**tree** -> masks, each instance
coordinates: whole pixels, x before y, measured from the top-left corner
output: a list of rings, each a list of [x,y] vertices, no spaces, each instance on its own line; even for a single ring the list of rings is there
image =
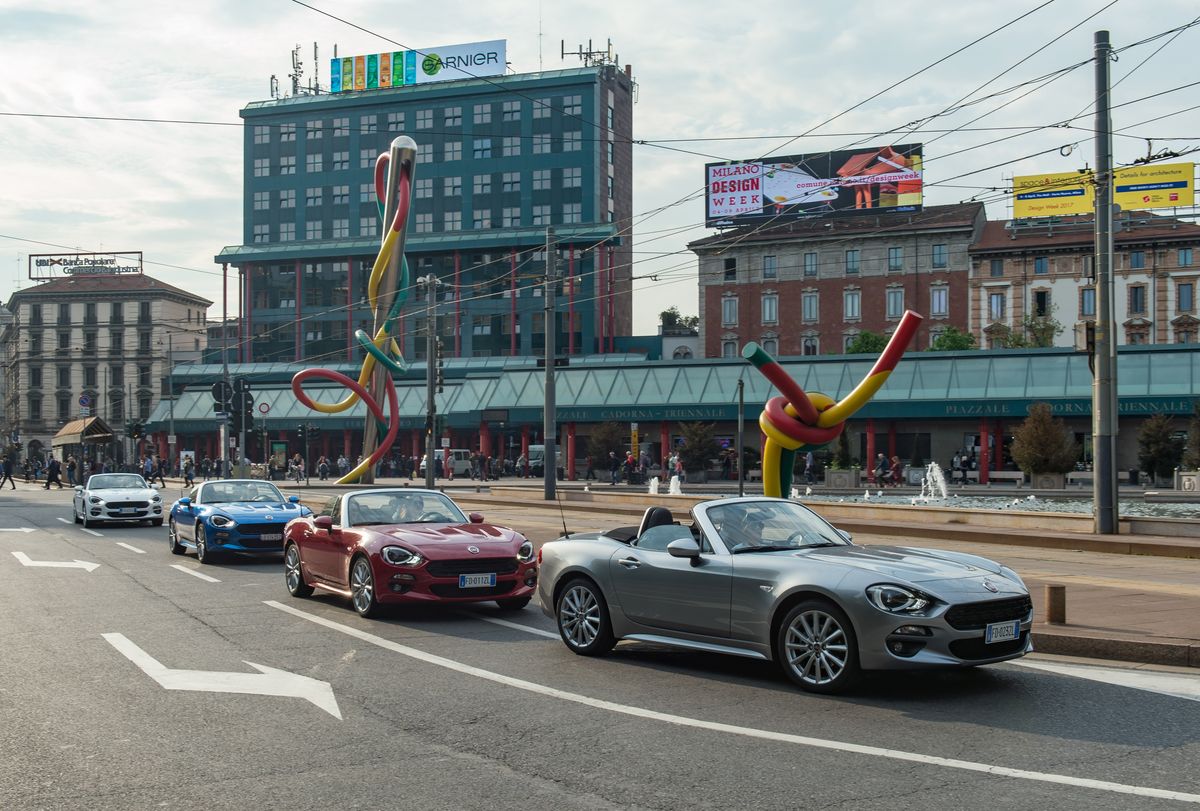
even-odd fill
[[[849,470],[852,462],[849,440],[849,434],[848,430],[844,429],[837,439],[836,452],[833,461],[833,465],[838,469]]]
[[[857,335],[853,341],[846,347],[846,354],[878,354],[882,352],[887,344],[888,339],[883,335],[869,331],[863,331]]]
[[[715,438],[715,423],[684,423],[680,426],[684,441],[678,451],[683,464],[685,472],[702,472],[707,470],[710,461],[720,455],[721,449]]]
[[[628,427],[624,424],[610,421],[599,424],[594,427],[588,437],[588,451],[597,467],[603,467],[610,451],[617,454],[624,458],[624,449],[629,436]]]
[[[699,321],[699,316],[684,316],[680,314],[677,306],[673,306],[660,313],[660,322],[664,331],[674,329],[683,329],[694,330],[698,327]]]
[[[948,326],[934,340],[927,351],[954,351],[973,350],[978,348],[975,337],[969,333],[963,332],[952,326]]]
[[[1185,467],[1190,470],[1200,470],[1200,399],[1194,403],[1193,413],[1189,422],[1187,444],[1185,454],[1182,461]]]
[[[1079,458],[1080,450],[1062,420],[1053,418],[1050,404],[1038,402],[1029,407],[1029,415],[1015,431],[1011,451],[1012,458],[1023,472],[1032,477],[1044,473],[1061,474],[1073,470]]]
[[[1139,451],[1138,458],[1140,467],[1150,473],[1156,481],[1160,477],[1170,477],[1182,459],[1185,441],[1175,435],[1172,417],[1164,414],[1155,414],[1144,422],[1138,432]]]
[[[1015,330],[1004,324],[995,324],[989,328],[995,340],[996,346],[1000,348],[1039,348],[1053,346],[1055,337],[1063,332],[1064,328],[1051,314],[1058,308],[1052,307],[1047,315],[1039,316],[1028,313],[1020,323],[1019,328]]]

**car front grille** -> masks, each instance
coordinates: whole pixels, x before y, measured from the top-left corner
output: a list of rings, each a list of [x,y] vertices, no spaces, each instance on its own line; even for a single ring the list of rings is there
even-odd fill
[[[430,561],[426,568],[427,573],[433,577],[456,577],[462,574],[494,573],[499,574],[510,574],[516,571],[518,567],[518,563],[514,557],[496,558],[449,560]]]
[[[1008,655],[1019,652],[1025,648],[1027,642],[1028,632],[1022,632],[1017,639],[996,643],[988,644],[981,638],[956,640],[950,643],[949,648],[952,654],[963,660],[977,660],[994,658]]]
[[[271,523],[245,524],[237,523],[237,532],[243,536],[257,536],[263,534],[280,534],[282,537],[283,529],[283,524]],[[271,542],[276,543],[279,539]]]
[[[430,584],[430,591],[434,594],[441,597],[493,597],[502,595],[512,591],[516,583],[512,581],[498,583],[493,587],[460,588],[456,585],[446,584]]]
[[[1025,619],[1032,610],[1032,600],[1027,594],[1022,596],[991,601],[956,605],[950,608],[945,615],[946,622],[958,630],[975,630],[982,629],[990,623]]]
[[[145,509],[149,506],[149,502],[143,501],[128,501],[124,502],[108,502],[106,505],[110,510],[132,508],[141,509]]]

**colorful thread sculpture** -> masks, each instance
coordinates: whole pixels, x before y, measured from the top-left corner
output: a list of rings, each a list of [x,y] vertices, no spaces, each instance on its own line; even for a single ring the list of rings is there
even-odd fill
[[[762,463],[763,494],[770,497],[781,497],[790,492],[795,458],[798,449],[806,445],[823,445],[835,439],[844,431],[846,421],[875,395],[894,369],[923,319],[922,315],[910,310],[905,313],[883,352],[866,377],[838,403],[820,392],[806,393],[783,369],[777,362],[756,343],[750,341],[742,350],[743,357],[751,362],[782,394],[769,399],[759,418],[759,425],[766,437]]]
[[[350,483],[357,481],[385,455],[394,443],[399,424],[398,401],[392,375],[405,373],[407,366],[394,334],[398,325],[400,312],[408,297],[409,269],[402,253],[412,191],[412,175],[417,145],[406,136],[393,140],[390,152],[379,155],[375,164],[374,182],[381,221],[385,219],[385,206],[389,182],[393,184],[395,195],[395,213],[384,237],[368,281],[367,295],[370,306],[376,314],[375,334],[372,338],[361,329],[355,331],[355,338],[367,354],[357,380],[329,369],[317,368],[303,370],[292,377],[292,390],[299,401],[310,409],[326,414],[341,413],[362,399],[382,438],[376,448],[370,448],[364,431],[363,460],[337,482]],[[330,380],[350,389],[350,394],[337,403],[315,402],[302,388],[309,379]],[[384,281],[393,257],[399,253],[399,271],[391,304],[382,318],[379,306]],[[378,364],[387,372],[376,378],[376,385],[369,389],[368,385],[377,371]],[[390,419],[385,418],[380,402],[386,396]],[[392,165],[392,155],[404,156]]]

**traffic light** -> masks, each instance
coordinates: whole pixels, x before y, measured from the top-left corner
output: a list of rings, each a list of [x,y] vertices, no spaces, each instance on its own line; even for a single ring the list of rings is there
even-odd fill
[[[320,438],[321,428],[313,423],[308,426],[308,434],[307,434],[309,442],[317,442]]]
[[[435,380],[437,393],[443,393],[444,387],[444,378],[443,347],[440,337],[435,339],[436,367],[436,375]]]
[[[135,422],[133,425],[133,439],[141,439],[145,437],[146,433],[144,425],[140,422]]]
[[[134,423],[131,421],[125,421],[125,433],[126,437],[131,439],[135,438],[134,427]]]
[[[307,443],[307,426],[305,423],[301,423],[297,428],[296,432],[298,440],[302,443]]]

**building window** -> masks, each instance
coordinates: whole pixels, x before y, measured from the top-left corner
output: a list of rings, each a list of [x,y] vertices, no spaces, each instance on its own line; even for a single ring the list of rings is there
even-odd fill
[[[396,133],[403,130],[405,123],[405,112],[389,112],[386,119],[389,133]]]
[[[378,220],[375,216],[360,217],[359,236],[378,236]]]
[[[279,228],[279,241],[294,241],[296,233],[296,226],[294,222],[281,222]]]
[[[287,123],[279,125],[280,139],[281,142],[294,142],[296,139],[296,123]]]
[[[551,150],[550,136],[547,132],[546,134],[534,134],[532,142],[532,148],[533,154],[548,154]]]
[[[1083,288],[1080,292],[1079,315],[1081,319],[1094,318],[1096,314],[1096,292],[1095,288]]]
[[[1034,273],[1037,275],[1045,275],[1049,273],[1049,262],[1048,257],[1041,256],[1039,257],[1035,257],[1034,262]]]
[[[30,352],[34,354],[39,354],[43,351],[42,338],[42,333],[39,331],[35,331],[30,334]]]
[[[269,208],[269,192],[264,191],[260,192],[254,192],[253,197],[253,206],[254,210],[265,210]]]
[[[767,294],[762,296],[761,305],[761,323],[768,324],[773,324],[778,322],[778,296],[774,294]]]
[[[1129,252],[1129,266],[1133,269],[1145,269],[1145,252],[1140,250],[1139,250]]]
[[[306,239],[311,240],[323,239],[323,223],[320,221],[311,221],[306,223]]]
[[[42,371],[41,367],[31,366],[29,369],[29,387],[39,389],[43,386],[42,375]]]
[[[295,189],[287,189],[279,191],[279,207],[282,209],[294,209],[296,201],[296,193]]]
[[[462,112],[461,107],[455,106],[453,107],[448,107],[444,109],[444,124],[448,127],[461,127],[462,123]]]
[[[263,125],[256,125],[254,128],[254,144],[265,144],[269,143],[269,139],[270,127]]]
[[[606,125],[609,130],[614,130],[615,113],[614,108],[611,104],[607,106],[606,117]]]
[[[777,279],[777,256],[771,255],[764,255],[762,258],[762,279]]]
[[[373,183],[365,183],[360,184],[359,201],[361,203],[374,203],[376,199]]]
[[[432,110],[418,110],[416,113],[416,129],[428,129],[432,128]]]
[[[943,286],[931,288],[930,299],[930,315],[936,317],[948,317],[948,288]]]
[[[123,315],[124,311],[124,306],[123,302],[113,302],[110,306],[110,323],[116,324],[120,324],[124,323],[124,319]],[[40,322],[40,315],[39,317],[39,324]]]
[[[843,334],[843,351],[848,353],[852,344],[854,343],[857,337],[857,333],[855,332]]]
[[[994,292],[988,294],[989,312],[989,318],[993,321],[999,321],[1005,319],[1006,305],[1006,295],[1001,292]]]
[[[1193,258],[1193,248],[1179,248],[1177,256],[1177,267],[1188,267],[1192,266]]]
[[[473,124],[484,124],[491,123],[492,119],[492,104],[475,104],[473,110]]]
[[[606,178],[607,182],[607,196],[610,200],[615,198],[615,180],[611,175]]]
[[[502,227],[510,228],[520,226],[520,207],[510,207],[502,209]]]
[[[491,229],[491,221],[490,212],[486,211],[477,211],[473,213],[473,218],[472,227],[475,229]]]
[[[612,140],[605,143],[607,163],[611,165],[615,165],[615,156],[614,158],[615,150]]]
[[[819,352],[819,338],[816,336],[805,336],[802,340],[801,346],[802,350],[802,355],[809,356],[816,356]]]
[[[444,196],[462,196],[462,178],[457,176],[444,178]]]
[[[845,272],[848,274],[858,274],[860,271],[860,252],[857,248],[845,251]]]
[[[735,257],[729,257],[724,259],[724,281],[736,281],[737,261]]]
[[[318,120],[306,122],[306,140],[315,140],[323,137],[324,126],[322,121]]]
[[[562,146],[563,152],[569,152],[580,151],[582,147],[582,137],[580,132],[576,131],[574,132],[565,132],[563,135],[563,141]]]
[[[253,243],[265,243],[269,241],[269,226],[265,224],[257,224],[253,226]]]
[[[735,297],[727,297],[722,299],[722,325],[727,326],[737,325],[738,321],[738,299]]]
[[[125,385],[124,378],[124,365],[115,364],[110,366],[109,385],[115,387],[122,387]]]
[[[432,178],[418,178],[414,186],[414,196],[418,199],[430,199],[433,195],[432,188],[433,182]]]
[[[375,152],[371,149],[360,149],[360,168],[365,169],[372,168],[375,162]]]
[[[516,172],[503,173],[502,180],[502,193],[515,193],[520,191],[520,174]]]
[[[321,153],[311,153],[306,156],[306,171],[310,173],[321,172],[323,169],[323,157]]]
[[[992,259],[990,262],[990,277],[1000,277],[1004,276],[1004,262],[1000,259]]]
[[[808,322],[816,322],[819,318],[819,294],[815,292],[807,292],[802,294],[801,298],[802,308],[802,320]]]
[[[492,189],[491,174],[485,174],[483,175],[475,175],[473,179],[473,195],[483,195],[490,194]]]
[[[444,213],[444,231],[460,231],[462,227],[462,215],[460,211],[453,211]]]
[[[722,341],[722,358],[733,358],[737,357],[737,341]]]
[[[520,101],[504,101],[502,107],[502,121],[516,121],[520,120]]]
[[[1177,288],[1177,310],[1181,312],[1191,312],[1194,308],[1194,284],[1190,282],[1180,283]]]
[[[331,238],[344,238],[349,236],[349,219],[334,219],[332,223]]]
[[[256,158],[253,163],[253,177],[265,177],[269,176],[269,160],[265,158]]]
[[[934,244],[932,247],[932,268],[946,268],[948,263],[948,252],[946,244]]]
[[[332,120],[332,136],[336,137],[349,135],[349,118],[346,117],[337,118]]]
[[[904,313],[904,292],[903,288],[891,288],[886,291],[886,317],[890,319],[898,318]]]
[[[1127,343],[1131,345],[1143,345],[1147,343],[1147,333],[1145,328],[1130,328],[1126,330]]]
[[[360,134],[375,134],[378,130],[378,117],[374,114],[360,117],[359,125],[360,127]]]
[[[533,190],[549,190],[551,187],[551,171],[548,169],[534,170],[532,177],[532,186]]]
[[[323,191],[322,187],[310,187],[306,189],[306,207],[320,206],[323,198]]]
[[[98,384],[98,369],[94,366],[85,366],[83,370],[83,385],[88,388],[96,388]]]
[[[1128,311],[1129,315],[1140,315],[1146,312],[1145,286],[1138,285],[1128,287],[1128,294],[1129,302]]]
[[[462,143],[458,141],[444,143],[444,160],[448,162],[451,161],[457,161],[462,159]]]
[[[551,208],[549,205],[535,205],[532,209],[532,217],[531,224],[537,226],[544,226],[550,224]]]
[[[473,159],[488,159],[492,157],[492,138],[477,138],[473,140]]]
[[[568,224],[581,223],[581,203],[569,203],[563,205],[563,217],[562,222]]]
[[[1194,328],[1190,327],[1180,327],[1176,329],[1176,343],[1190,344],[1196,342],[1196,332]]]
[[[56,366],[57,380],[57,384],[59,388],[70,388],[71,382],[71,366]]]
[[[93,324],[97,323],[97,304],[94,302],[85,302],[85,309],[84,320],[85,324]]]
[[[514,157],[520,155],[520,138],[513,136],[505,136],[502,141],[502,157]]]
[[[577,188],[581,187],[581,168],[577,167],[563,169],[563,188]]]
[[[778,340],[771,338],[766,338],[761,340],[761,345],[764,352],[773,357],[778,356]]]
[[[563,114],[571,116],[581,116],[581,95],[572,95],[563,97]]]
[[[345,151],[332,153],[332,169],[335,171],[344,171],[349,169],[349,152]]]
[[[332,189],[332,201],[334,205],[349,205],[349,185],[333,186]]]
[[[804,276],[816,276],[818,272],[818,254],[814,252],[808,252],[803,255],[803,272]]]
[[[432,232],[432,213],[421,213],[416,215],[415,220],[415,231],[418,233],[428,233]]]
[[[551,102],[549,98],[533,99],[533,113],[532,118],[537,119],[546,118],[550,117],[551,111]]]
[[[1046,290],[1039,290],[1034,292],[1033,301],[1033,313],[1035,317],[1047,317],[1050,313],[1050,292]]]
[[[59,330],[57,333],[57,349],[62,350],[70,349],[71,332],[68,328],[67,330]]]
[[[858,320],[861,316],[861,292],[857,290],[846,290],[843,294],[844,320]]]
[[[903,247],[899,246],[888,247],[888,271],[898,271],[903,270],[904,261],[903,256]]]

